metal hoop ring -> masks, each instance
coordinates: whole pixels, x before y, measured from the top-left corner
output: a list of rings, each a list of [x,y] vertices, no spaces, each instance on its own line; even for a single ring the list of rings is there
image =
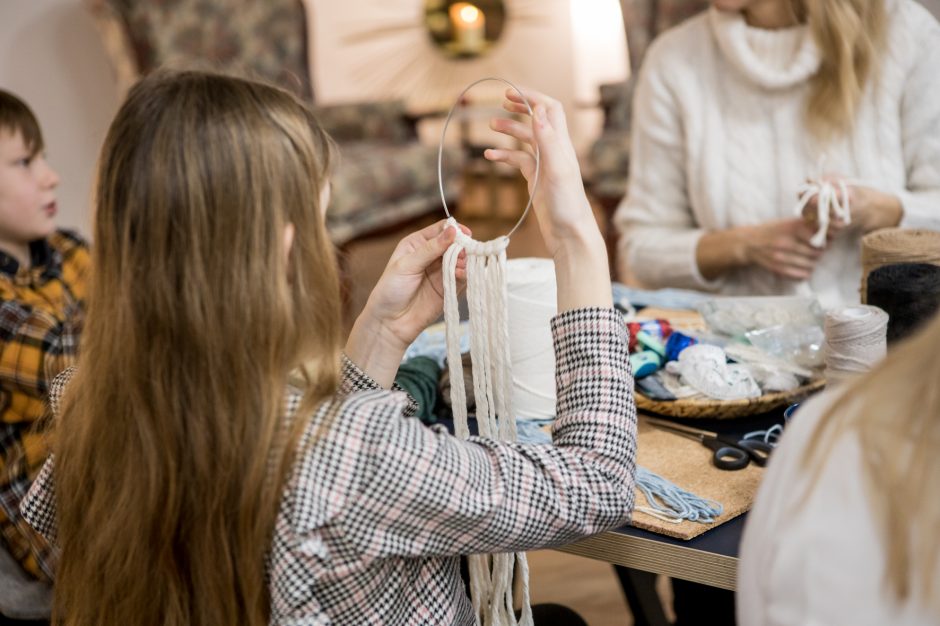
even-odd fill
[[[443,178],[443,156],[446,134],[454,114],[468,92],[474,87],[482,82],[491,81],[503,82],[518,93],[529,112],[530,116],[534,117],[534,112],[528,100],[521,90],[508,80],[496,77],[487,77],[475,81],[466,87],[459,95],[450,110],[443,127],[438,157],[438,177],[439,189],[444,210],[447,217],[452,217],[446,201]],[[535,146],[535,175],[529,199],[523,214],[515,225],[505,237],[511,237],[523,222],[532,206],[534,196],[538,188],[540,172],[540,151],[536,141]]]

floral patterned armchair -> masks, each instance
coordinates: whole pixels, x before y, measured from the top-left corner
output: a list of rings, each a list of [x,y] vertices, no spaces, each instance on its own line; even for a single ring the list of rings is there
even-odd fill
[[[602,135],[591,147],[589,158],[590,170],[589,185],[593,194],[611,213],[626,192],[629,160],[630,127],[633,90],[636,77],[648,46],[657,35],[706,8],[709,4],[708,0],[621,0],[622,10],[630,58],[631,78],[627,81],[600,86],[600,100],[604,115],[604,125]]]
[[[115,69],[122,94],[141,76],[161,66],[206,68],[262,79],[290,90],[313,103],[314,91],[309,69],[306,6],[302,0],[84,0],[93,15]],[[408,116],[400,100],[315,107],[321,122],[339,144],[341,159],[332,181],[332,198],[327,213],[327,224],[334,242],[340,245],[441,209],[437,180],[437,147],[418,142],[414,120]],[[445,156],[445,189],[454,195],[458,194],[463,154],[455,147]]]

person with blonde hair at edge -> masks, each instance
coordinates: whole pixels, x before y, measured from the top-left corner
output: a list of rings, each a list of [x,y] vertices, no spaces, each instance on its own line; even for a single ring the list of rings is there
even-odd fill
[[[713,0],[710,9],[663,34],[650,47],[639,75],[634,99],[629,190],[614,219],[620,235],[618,267],[622,277],[631,275],[647,288],[678,287],[740,295],[804,294],[818,296],[825,308],[859,302],[861,236],[870,231],[895,226],[940,230],[940,27],[926,9],[913,0]],[[795,209],[808,184],[827,183],[850,212],[819,216],[817,195],[809,193],[801,215]]]
[[[514,552],[556,545],[626,523],[634,500],[635,417],[626,328],[612,301],[607,255],[586,196],[561,105],[546,96],[526,91],[536,115],[500,127],[525,147],[488,152],[489,158],[516,166],[531,181],[536,173],[532,147],[541,149],[542,179],[534,200],[539,226],[556,263],[559,315],[553,319],[559,404],[550,447],[472,439],[462,440],[413,420],[414,400],[391,385],[406,348],[442,311],[442,256],[457,234],[442,221],[402,239],[342,348],[341,300],[335,255],[324,224],[333,145],[308,107],[285,91],[251,81],[199,72],[152,74],[133,87],[108,131],[99,164],[94,217],[94,278],[78,366],[58,378],[51,395],[56,418],[52,454],[21,508],[28,521],[62,551],[55,570],[54,623],[64,626],[178,626],[352,624],[475,624],[478,618],[459,574],[459,554]],[[505,107],[521,114],[519,96],[506,95]],[[457,280],[466,278],[466,259],[457,265]]]
[[[815,624],[926,626],[940,623],[940,426],[940,315],[936,315],[926,327],[897,347],[879,367],[856,380],[815,397],[796,411],[771,461],[745,528],[738,579],[738,622],[743,626],[791,626]]]

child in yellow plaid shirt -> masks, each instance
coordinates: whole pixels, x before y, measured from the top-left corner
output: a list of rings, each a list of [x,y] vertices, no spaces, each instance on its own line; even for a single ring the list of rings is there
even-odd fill
[[[0,543],[33,577],[49,579],[49,545],[23,520],[18,506],[48,454],[40,419],[45,415],[47,387],[56,375],[73,362],[82,321],[89,257],[86,245],[76,235],[55,229],[57,175],[45,160],[43,139],[36,117],[21,99],[0,89]]]

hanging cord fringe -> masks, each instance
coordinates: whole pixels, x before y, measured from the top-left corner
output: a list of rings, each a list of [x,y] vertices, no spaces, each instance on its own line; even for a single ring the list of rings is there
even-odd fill
[[[460,252],[467,251],[467,298],[470,320],[471,359],[478,428],[480,436],[501,441],[515,441],[517,437],[512,400],[512,377],[510,364],[507,301],[506,247],[509,241],[507,236],[486,242],[476,241],[460,231],[452,217],[446,225],[456,230],[456,239],[444,256],[444,310],[447,345],[447,360],[451,383],[451,403],[454,415],[455,433],[461,440],[469,437],[467,409],[459,335],[459,316],[455,270]],[[528,579],[528,568],[525,553],[506,553],[491,555],[469,555],[471,599],[476,616],[486,626],[532,626]],[[513,609],[513,575],[517,566],[522,584],[522,614],[517,623]]]

